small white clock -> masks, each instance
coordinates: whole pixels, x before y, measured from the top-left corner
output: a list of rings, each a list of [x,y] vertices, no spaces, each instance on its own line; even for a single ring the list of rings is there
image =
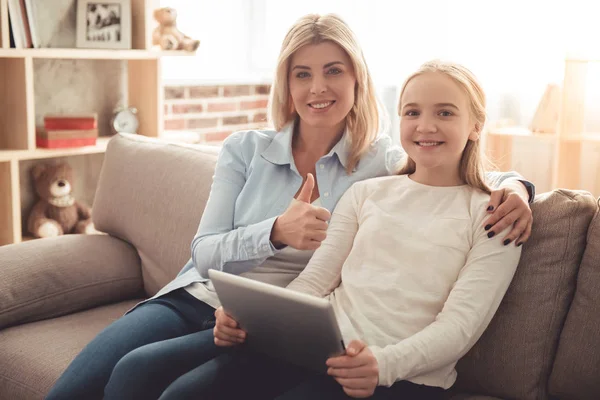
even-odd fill
[[[139,126],[139,121],[137,117],[137,109],[132,107],[124,107],[116,110],[111,121],[111,127],[115,133],[136,133]]]

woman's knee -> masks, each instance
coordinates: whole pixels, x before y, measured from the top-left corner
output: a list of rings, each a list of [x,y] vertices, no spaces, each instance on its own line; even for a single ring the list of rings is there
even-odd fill
[[[153,371],[164,366],[154,361],[154,357],[151,345],[147,345],[135,349],[129,352],[118,361],[113,369],[111,376],[111,379],[122,376],[129,380],[137,376],[140,376],[148,378]]]
[[[130,394],[142,391],[153,382],[153,378],[160,374],[160,370],[168,366],[154,360],[153,355],[148,346],[143,346],[128,353],[119,360],[114,367],[107,384],[104,390],[105,398],[116,399],[127,398]]]
[[[181,400],[201,398],[206,400],[212,398],[211,392],[215,389],[214,360],[211,360],[187,373],[179,377],[166,388],[158,400]]]
[[[238,393],[241,388],[245,386],[241,380],[244,375],[245,366],[239,363],[234,354],[230,353],[226,353],[216,357],[204,363],[174,380],[162,394],[159,400],[177,400],[196,399],[200,398],[206,400],[216,398],[216,399],[233,398],[243,398],[246,393],[242,392]]]
[[[160,400],[182,400],[191,399],[193,394],[198,395],[198,392],[195,392],[186,387],[182,385],[174,385],[172,384],[163,392],[159,399]],[[202,397],[206,398],[205,396]]]

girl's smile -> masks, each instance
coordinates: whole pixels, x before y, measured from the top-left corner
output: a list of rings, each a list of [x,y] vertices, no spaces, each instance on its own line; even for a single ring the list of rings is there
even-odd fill
[[[425,151],[428,151],[437,149],[445,143],[445,142],[441,141],[421,140],[419,141],[415,141],[414,143],[421,149]]]

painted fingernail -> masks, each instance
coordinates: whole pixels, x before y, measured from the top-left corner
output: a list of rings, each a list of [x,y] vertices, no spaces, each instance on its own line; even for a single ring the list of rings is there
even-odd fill
[[[518,244],[517,242],[517,247],[522,245],[523,243],[524,242],[519,242]]]
[[[495,234],[495,232],[491,231],[493,232],[489,232],[487,236],[489,237],[487,238],[492,238]]]
[[[509,239],[505,239],[507,240],[504,240],[503,244],[506,246],[507,245],[512,241]]]
[[[487,211],[492,211],[494,208],[491,204],[487,209]]]
[[[493,226],[491,224],[487,224],[489,225],[486,225],[484,229],[487,231]]]

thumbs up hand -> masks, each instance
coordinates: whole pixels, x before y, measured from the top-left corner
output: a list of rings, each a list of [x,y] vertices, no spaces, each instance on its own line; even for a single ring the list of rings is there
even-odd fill
[[[309,173],[305,182],[297,198],[293,200],[287,210],[275,220],[271,234],[271,241],[277,249],[288,245],[296,249],[303,250],[313,250],[317,249],[326,237],[327,222],[331,217],[330,212],[325,208],[313,206],[310,201],[315,184],[313,175]]]
[[[300,192],[298,195],[296,200],[306,203],[310,204],[312,202],[310,201],[315,184],[313,174],[309,173],[308,172],[306,180],[302,187]]]

